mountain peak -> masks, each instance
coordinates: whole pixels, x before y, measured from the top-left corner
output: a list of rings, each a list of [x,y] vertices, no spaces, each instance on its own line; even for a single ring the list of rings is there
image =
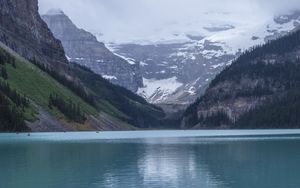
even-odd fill
[[[42,17],[48,26],[51,30],[55,37],[61,41],[65,49],[66,54],[70,59],[71,62],[74,62],[87,67],[92,70],[96,73],[101,75],[106,78],[113,83],[124,87],[134,92],[136,92],[143,84],[143,80],[141,75],[140,70],[139,64],[136,64],[128,58],[124,58],[111,52],[104,44],[98,41],[96,37],[92,34],[84,30],[77,27],[68,16],[64,14],[58,15],[55,14],[54,16],[50,15],[45,15]]]
[[[60,9],[51,9],[44,15],[64,15],[64,12]]]

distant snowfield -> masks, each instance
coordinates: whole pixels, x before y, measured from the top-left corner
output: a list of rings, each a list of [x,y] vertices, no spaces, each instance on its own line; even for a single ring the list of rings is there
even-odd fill
[[[93,0],[86,1],[82,0],[73,1],[69,0],[39,0],[41,14],[52,8],[60,8],[80,27],[85,29],[96,35],[98,40],[105,43],[108,47],[112,44],[158,44],[191,43],[190,47],[200,47],[204,45],[205,41],[209,41],[222,47],[223,51],[206,51],[202,53],[209,59],[212,56],[218,56],[226,54],[236,54],[236,52],[245,50],[256,45],[261,44],[265,42],[265,37],[271,34],[275,30],[278,32],[289,31],[295,27],[293,21],[285,24],[278,24],[274,22],[274,17],[283,13],[285,14],[295,9],[300,9],[300,6],[297,0],[275,0],[271,1],[259,0],[228,0],[220,2],[219,0],[189,0],[185,1],[181,0],[130,0],[126,2],[119,0],[106,1],[102,0],[97,1]],[[125,59],[131,64],[135,64],[135,60],[116,54]],[[57,9],[54,13],[61,12]],[[71,1],[73,6],[69,6]]]
[[[0,144],[4,142],[25,141],[77,141],[86,141],[109,140],[133,139],[174,138],[202,138],[202,141],[213,141],[234,140],[238,141],[243,140],[273,139],[300,139],[300,129],[292,130],[288,129],[286,130],[191,130],[185,131],[181,130],[159,131],[130,131],[102,132],[89,132],[47,133],[32,133],[29,135],[24,133],[18,134],[8,133],[0,134]],[[155,141],[160,142],[155,140],[147,140],[150,141]]]
[[[221,44],[223,48],[228,54],[233,54],[240,50],[243,51],[252,47],[256,45],[265,43],[265,37],[273,33],[269,31],[284,32],[288,32],[295,28],[294,22],[289,22],[285,24],[278,24],[274,22],[274,16],[264,21],[247,25],[241,25],[229,30],[224,31],[215,33],[213,33],[205,39],[213,42]]]
[[[265,37],[273,34],[269,31],[275,31],[279,32],[290,31],[295,27],[293,22],[289,22],[285,24],[276,24],[273,19],[277,15],[265,15],[260,18],[255,17],[251,18],[244,14],[230,13],[224,13],[206,12],[199,15],[199,19],[180,22],[165,23],[166,25],[150,29],[144,33],[142,29],[138,34],[132,35],[135,32],[124,31],[117,33],[106,33],[101,32],[101,35],[94,33],[97,36],[98,40],[107,44],[111,43],[118,44],[137,44],[144,45],[167,44],[190,43],[190,46],[194,47],[195,45],[201,47],[207,40],[223,48],[223,52],[206,51],[208,59],[211,52],[213,56],[218,56],[226,54],[235,54],[239,51],[243,51],[256,45],[265,43]],[[202,38],[202,40],[196,40],[196,38]]]
[[[99,40],[108,43],[136,43],[140,44],[155,43],[174,43],[183,42],[189,40],[187,36],[210,36],[212,32],[236,29],[235,32],[239,32],[244,28],[247,33],[257,26],[273,18],[275,12],[282,12],[292,8],[300,8],[298,0],[274,0],[270,1],[260,0],[223,0],[225,1],[216,0],[129,0],[125,2],[124,0],[63,0],[39,0],[40,13],[44,13],[51,9],[61,9],[80,27],[97,35]]]
[[[110,43],[121,44],[139,44],[143,45],[156,44],[165,44],[184,43],[194,41],[195,38],[203,38],[203,40],[210,40],[216,42],[226,42],[229,47],[235,47],[234,50],[244,46],[237,46],[227,42],[240,43],[246,36],[253,35],[260,31],[256,31],[257,28],[262,29],[274,16],[268,17],[258,18],[255,20],[247,19],[245,15],[240,15],[233,13],[225,13],[203,12],[198,19],[183,21],[172,21],[164,23],[160,26],[156,26],[145,31],[142,29],[135,29],[140,32],[138,33],[129,30],[133,28],[106,33],[105,31],[94,31],[94,34],[97,36],[98,40],[108,44]],[[251,37],[247,39],[247,43],[251,42]],[[246,18],[248,22],[244,22]],[[247,45],[251,47],[251,44]]]

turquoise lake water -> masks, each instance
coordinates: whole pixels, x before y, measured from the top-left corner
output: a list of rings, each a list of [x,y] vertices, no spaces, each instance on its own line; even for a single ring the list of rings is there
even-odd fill
[[[300,188],[300,130],[265,130],[263,131],[150,131],[128,132],[86,133],[59,133],[23,134],[0,134],[0,188],[144,188],[272,188]]]

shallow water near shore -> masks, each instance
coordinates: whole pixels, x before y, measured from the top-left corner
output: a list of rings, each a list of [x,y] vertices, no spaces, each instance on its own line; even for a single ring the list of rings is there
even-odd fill
[[[266,187],[279,188],[283,187],[296,188],[300,187],[300,130],[224,130],[220,131],[152,131],[110,132],[60,133],[48,133],[14,134],[0,134],[0,187],[11,188],[30,188],[34,187],[59,188],[107,188],[133,188],[137,187],[156,188],[199,188],[241,188]]]

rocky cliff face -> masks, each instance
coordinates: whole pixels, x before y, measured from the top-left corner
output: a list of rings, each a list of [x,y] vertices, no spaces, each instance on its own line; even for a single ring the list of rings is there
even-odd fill
[[[69,63],[68,62],[65,56],[63,48],[59,40],[56,40],[51,32],[43,21],[39,15],[38,10],[38,4],[37,0],[0,0],[0,41],[11,48],[24,57],[30,60],[34,59],[39,62],[52,66],[59,70],[67,70],[65,65]]]
[[[10,82],[12,87],[22,94],[28,96],[32,105],[42,109],[36,115],[38,123],[33,125],[32,130],[42,130],[46,126],[46,131],[52,131],[56,130],[55,125],[58,129],[66,127],[60,127],[59,123],[69,122],[67,126],[76,126],[65,130],[87,130],[82,128],[89,126],[93,126],[92,130],[99,129],[104,126],[106,130],[119,129],[124,126],[128,128],[128,124],[139,127],[148,127],[165,125],[164,117],[165,115],[161,109],[149,104],[141,97],[122,87],[116,86],[91,71],[72,63],[68,63],[63,47],[60,41],[56,39],[38,13],[38,0],[0,0],[0,47],[9,51],[16,63],[15,69],[7,71],[9,77],[7,82]],[[54,111],[48,106],[49,96],[54,94],[60,95],[63,101],[67,103],[71,101],[75,104],[79,105],[85,113],[87,118],[86,122],[80,124],[77,128],[77,123],[71,117],[63,116],[65,109],[54,109],[62,113],[59,117],[55,115],[44,114],[43,111]],[[29,60],[34,60],[41,65],[36,66],[32,65],[33,61],[27,61],[23,57]],[[101,117],[99,115],[100,112],[105,114]],[[91,37],[87,33],[86,37]],[[3,58],[0,59],[7,61]]]
[[[105,78],[109,80],[113,83],[124,87],[134,92],[136,92],[139,87],[143,86],[143,82],[139,67],[139,63],[130,62],[114,54],[109,50],[105,46],[103,43],[97,41],[96,37],[90,33],[84,30],[77,28],[67,16],[60,10],[50,10],[47,14],[42,16],[42,17],[56,37],[61,41],[65,50],[66,54],[70,61],[75,62],[81,65],[85,66],[89,68],[96,73],[101,75]]]

